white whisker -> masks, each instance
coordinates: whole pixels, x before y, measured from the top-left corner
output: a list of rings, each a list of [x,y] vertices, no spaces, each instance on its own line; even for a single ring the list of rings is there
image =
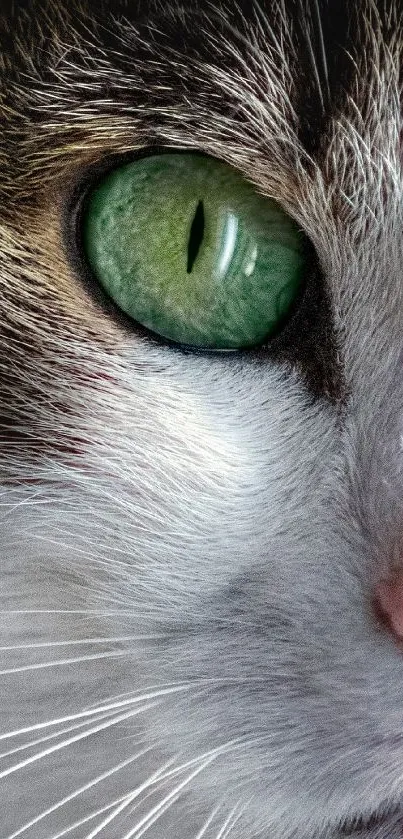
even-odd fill
[[[195,839],[203,839],[201,838],[205,836],[207,830],[217,814],[221,807],[221,803],[220,805],[216,806],[196,836]]]
[[[60,839],[79,827],[81,827],[114,807],[127,797],[123,795],[104,806],[92,812],[79,821],[75,822],[56,834],[54,834],[48,839]],[[12,837],[10,836],[5,839],[12,839]]]
[[[130,698],[117,703],[112,707],[120,707],[126,704],[155,698],[189,690],[194,686],[191,682],[168,682],[148,686],[147,691],[141,694],[137,694],[133,691],[129,691],[111,696],[110,699],[119,699],[127,696]],[[82,709],[86,712],[92,710],[93,714],[99,710],[104,710],[103,706],[98,706],[95,704]]]
[[[314,0],[312,5],[314,16],[315,14],[316,29],[318,36],[320,51],[321,62],[328,100],[330,100],[329,77],[328,72],[327,59],[323,31],[322,20],[318,3],[318,0]]]
[[[0,676],[2,676],[31,671],[46,669],[56,667],[68,666],[68,665],[91,661],[100,660],[108,658],[116,658],[126,656],[130,653],[126,651],[110,651],[103,653],[90,655],[74,658],[70,658],[35,664],[0,670]]]
[[[155,634],[153,635],[133,635],[114,637],[96,638],[85,638],[77,640],[70,640],[50,642],[43,642],[30,644],[3,646],[0,647],[0,651],[4,651],[37,649],[66,646],[70,646],[87,645],[121,643],[134,640],[157,640],[164,637],[162,634]]]
[[[171,759],[151,775],[147,780],[126,796],[124,800],[117,806],[115,810],[111,813],[92,831],[86,836],[86,839],[93,839],[125,809],[144,791],[150,787],[154,783],[162,779],[161,777],[164,770],[173,763],[173,759]]]
[[[152,707],[156,707],[158,703],[154,702],[141,707],[119,715],[105,722],[91,728],[89,730],[69,738],[61,743],[56,744],[22,761],[6,770],[0,771],[0,779],[4,778],[29,765],[47,756],[95,734],[118,724],[118,723],[136,716],[147,711]]]
[[[107,718],[113,717],[114,713],[113,710],[93,717],[77,724],[66,727],[45,736],[26,742],[19,746],[4,752],[0,753],[0,760],[26,750],[33,747],[57,738],[69,733],[80,729]]]
[[[183,791],[191,782],[198,775],[214,761],[215,755],[213,754],[199,766],[182,781],[167,795],[161,801],[128,832],[121,839],[139,839],[163,814],[166,810],[170,808],[181,795]]]
[[[143,783],[140,788],[136,788],[133,792],[120,798],[116,803],[118,805],[123,804],[125,805],[119,808],[113,815],[114,819],[137,798],[141,792],[150,787],[149,792],[132,808],[131,812],[133,812],[149,798],[161,784],[174,777],[195,764],[199,764],[201,759],[207,755],[203,755],[200,757],[194,758],[184,763],[174,767],[168,771],[164,769],[173,763],[173,759],[170,760],[149,778],[147,782]],[[98,831],[112,822],[112,814],[100,825],[98,825]],[[98,834],[94,833],[92,835],[96,836]],[[86,839],[91,839],[87,835]]]
[[[107,617],[113,615],[133,615],[133,610],[126,609],[112,610],[108,609],[90,610],[78,610],[56,609],[34,609],[12,610],[6,610],[0,609],[0,615],[32,615],[55,614],[72,614],[92,617],[97,616]]]
[[[137,696],[135,695],[128,699],[119,702],[109,703],[105,705],[95,706],[91,708],[82,710],[76,714],[69,715],[44,722],[6,732],[0,735],[0,741],[25,734],[62,724],[87,717],[94,717],[100,713],[109,711],[113,711],[126,706],[136,704],[145,700],[163,697],[164,695],[186,690],[190,687],[187,683],[167,688],[163,688],[159,691],[148,692]]]
[[[33,819],[22,826],[6,839],[15,839],[19,836],[51,814],[93,787],[110,777],[137,760],[145,754],[151,751],[151,747],[147,747],[135,755],[112,768],[93,779],[82,787],[59,801],[38,815]]]
[[[244,805],[239,811],[240,803],[238,801],[234,808],[232,809],[216,837],[216,839],[225,839],[229,834],[245,810],[247,805]]]

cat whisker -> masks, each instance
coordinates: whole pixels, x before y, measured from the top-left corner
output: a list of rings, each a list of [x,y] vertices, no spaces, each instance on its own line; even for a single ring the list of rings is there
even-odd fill
[[[2,519],[4,519],[21,507],[27,506],[31,507],[40,504],[42,505],[47,503],[47,501],[41,498],[42,491],[39,489],[32,492],[28,498],[20,498],[16,501],[10,502],[9,500],[6,502],[0,502],[0,505],[2,513]],[[9,498],[9,492],[3,492],[2,494]]]
[[[123,795],[104,806],[92,812],[80,820],[75,822],[57,833],[52,835],[49,839],[60,839],[80,827],[81,827],[101,815],[110,810],[126,798],[126,795]],[[19,834],[13,834],[5,839],[15,839],[13,838]]]
[[[87,816],[81,821],[54,835],[49,839],[59,839],[67,833],[109,810],[114,809],[100,824],[87,835],[85,839],[93,839],[128,807],[143,792],[151,787],[157,787],[168,780],[196,763],[200,762],[200,758],[196,758],[166,771],[167,767],[172,766],[174,759],[170,759],[161,767],[150,775],[148,779],[130,793],[123,796],[101,809]],[[141,753],[113,770],[96,779],[75,793],[74,797],[101,780],[139,757],[151,749],[147,749]],[[41,817],[43,817],[72,798],[70,797],[44,813]],[[134,809],[143,804],[147,797],[153,794],[153,788],[141,800]],[[206,829],[217,812],[220,807],[216,807],[206,825]],[[15,839],[22,832],[21,830],[6,839]]]
[[[85,839],[93,839],[137,798],[145,790],[154,785],[158,786],[163,782],[196,764],[196,769],[192,772],[172,790],[148,813],[122,839],[139,839],[163,814],[167,810],[176,802],[187,785],[220,754],[224,752],[233,741],[190,760],[185,763],[165,771],[173,763],[173,759],[169,760],[166,764],[155,772],[142,784],[122,800],[118,804],[113,813],[108,814],[101,824],[87,835]],[[205,825],[205,832],[220,807],[216,807]],[[143,803],[150,793],[139,802]],[[136,804],[135,809],[140,805]]]
[[[212,812],[204,823],[202,827],[195,837],[195,839],[201,839],[205,836],[206,832],[213,821],[215,817],[221,808],[221,804],[214,808]]]
[[[150,811],[147,815],[142,818],[135,826],[122,837],[122,839],[139,839],[178,799],[189,784],[216,759],[216,755],[214,753],[209,757],[183,780],[154,807]],[[85,838],[90,839],[90,837]]]
[[[134,640],[157,640],[166,637],[163,633],[159,634],[147,634],[120,636],[116,637],[92,638],[85,638],[77,640],[70,640],[46,642],[42,642],[30,644],[0,646],[0,651],[9,651],[35,649],[44,649],[53,647],[70,646],[122,643]]]
[[[106,721],[92,727],[88,730],[65,740],[35,754],[7,769],[0,772],[0,779],[4,778],[40,760],[73,744],[83,740],[101,731],[104,731],[128,719],[130,719],[157,706],[159,703],[155,702],[151,702],[133,710],[133,709],[123,714],[120,714]]]
[[[35,664],[27,665],[11,668],[7,668],[0,670],[0,676],[2,676],[30,671],[41,670],[56,667],[61,667],[91,661],[96,661],[104,659],[124,657],[130,654],[126,651],[108,651],[103,653],[83,656],[75,658],[70,658]]]
[[[122,609],[117,610],[103,609],[94,610],[90,609],[80,610],[56,609],[32,609],[10,610],[0,609],[0,615],[33,615],[56,614],[81,615],[87,617],[99,616],[104,617],[115,615],[133,615],[133,610],[127,609],[126,610]]]
[[[135,755],[101,774],[80,788],[45,810],[30,821],[26,823],[13,833],[6,838],[8,839],[15,839],[47,817],[68,803],[103,781],[130,765],[152,749],[152,747],[148,747],[139,752]],[[94,818],[101,813],[98,810],[96,813],[86,817],[85,819]],[[115,801],[108,805],[108,809],[115,806],[118,802]],[[127,796],[122,796],[119,801],[125,800]],[[75,826],[80,826],[84,822],[80,822]],[[64,834],[58,834],[59,837]],[[71,826],[68,830],[72,830]],[[102,812],[105,812],[103,807]]]
[[[239,800],[233,809],[232,809],[224,823],[218,833],[215,839],[226,839],[234,827],[241,817],[245,810],[247,805],[245,805],[240,808],[240,804]]]
[[[64,728],[40,738],[37,738],[7,751],[0,753],[0,760],[39,745],[43,743],[48,742],[64,735],[83,728],[101,720],[113,717],[114,711],[97,715],[92,718],[71,726]]]
[[[117,702],[109,702],[103,705],[95,706],[81,710],[76,714],[68,715],[50,720],[0,734],[0,741],[6,739],[26,734],[49,727],[59,725],[79,719],[87,717],[93,717],[101,713],[112,711],[147,700],[162,697],[169,694],[189,689],[189,684],[185,683],[180,683],[153,691],[139,694],[129,695],[130,698]],[[126,694],[117,694],[114,698],[128,695]]]
[[[122,698],[122,702],[113,703],[113,707],[120,707],[130,703],[167,696],[173,694],[183,692],[189,690],[194,686],[193,682],[180,682],[159,683],[155,685],[149,685],[143,692],[137,693],[134,691],[129,691],[111,696],[108,701]],[[84,709],[85,712],[93,708],[93,712],[104,710],[104,706],[91,705]],[[123,699],[123,697],[128,697],[128,699]]]
[[[157,777],[148,785],[150,786],[159,787],[168,780],[173,777],[174,777],[200,761],[206,755],[202,755],[201,757],[194,758],[166,772],[162,770],[173,763],[173,760],[168,761],[163,768],[153,775],[157,774]],[[119,812],[116,812],[116,818],[132,801],[134,792],[136,799],[138,796],[137,789],[124,798],[130,798],[131,800],[126,802],[125,807],[119,807]],[[154,794],[154,788],[142,798],[140,802],[133,807],[130,812],[134,812],[137,808],[145,802],[147,798]],[[221,805],[220,805],[214,809],[205,826],[207,828],[218,811]],[[111,818],[110,817],[102,823],[102,829],[111,823]],[[86,837],[86,839],[93,839],[97,834],[93,833]],[[122,803],[122,799],[115,803],[119,804]],[[101,826],[101,825],[98,825],[98,832]],[[52,839],[56,839],[56,837],[52,837]],[[177,800],[178,795],[175,799]]]
[[[117,807],[92,831],[86,836],[86,839],[93,839],[109,824],[115,819],[144,791],[156,782],[167,779],[163,776],[164,769],[173,764],[173,758],[165,763],[163,767],[154,772],[148,779],[125,797],[123,801],[119,803]]]

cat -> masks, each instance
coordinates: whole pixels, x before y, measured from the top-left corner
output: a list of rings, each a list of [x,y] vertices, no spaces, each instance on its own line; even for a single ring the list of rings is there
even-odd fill
[[[0,839],[140,839],[306,839],[398,839],[403,827],[403,659],[400,646],[398,589],[389,621],[386,588],[402,568],[403,481],[402,476],[403,328],[402,16],[397,0],[281,0],[250,2],[36,0],[3,2],[0,13],[1,98],[0,357],[1,374]],[[127,317],[94,278],[80,240],[84,198],[116,168],[168,154],[181,158],[192,153],[230,168],[261,204],[273,201],[307,244],[303,289],[273,336],[251,348],[227,351],[172,341]],[[198,201],[199,239],[188,265],[189,277],[203,234],[202,200]]]

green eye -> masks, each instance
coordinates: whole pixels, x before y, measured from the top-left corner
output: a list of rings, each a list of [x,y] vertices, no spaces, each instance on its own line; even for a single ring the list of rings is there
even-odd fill
[[[306,272],[304,238],[293,221],[276,202],[261,197],[235,169],[214,159],[196,154],[177,153],[151,156],[123,165],[109,173],[87,198],[82,230],[84,248],[89,264],[98,281],[119,307],[134,320],[166,339],[183,344],[212,349],[236,349],[259,345],[279,329],[300,289]]]

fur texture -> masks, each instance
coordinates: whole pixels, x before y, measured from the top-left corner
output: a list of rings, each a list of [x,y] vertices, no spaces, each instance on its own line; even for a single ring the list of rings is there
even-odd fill
[[[38,2],[2,6],[1,38],[0,237],[1,498],[0,831],[1,839],[141,839],[256,839],[354,836],[369,839],[399,839],[403,820],[403,657],[372,612],[371,592],[378,579],[402,563],[403,246],[401,73],[403,44],[398,3],[265,3],[80,3]],[[317,257],[306,304],[280,340],[258,352],[225,355],[183,353],[131,330],[81,277],[69,224],[75,197],[96,169],[115,157],[151,146],[201,150],[237,167],[262,193],[279,201],[310,238]]]

